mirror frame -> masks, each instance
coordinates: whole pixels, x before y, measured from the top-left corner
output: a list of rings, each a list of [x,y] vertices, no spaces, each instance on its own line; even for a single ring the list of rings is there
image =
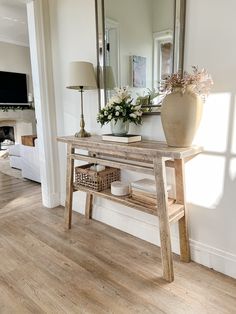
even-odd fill
[[[99,108],[101,110],[102,104],[106,105],[106,96],[105,89],[101,88],[106,80],[105,71],[103,71],[103,78],[101,75],[101,69],[103,68],[105,61],[105,13],[104,0],[95,0],[95,7],[96,29],[97,51],[97,74],[98,88],[99,92],[98,94]],[[185,26],[186,8],[186,4],[187,0],[175,0],[174,17],[173,44],[173,58],[172,73],[179,72],[183,73],[184,63],[184,55],[185,33]],[[155,112],[147,112],[143,114],[147,115],[159,115],[160,111]]]

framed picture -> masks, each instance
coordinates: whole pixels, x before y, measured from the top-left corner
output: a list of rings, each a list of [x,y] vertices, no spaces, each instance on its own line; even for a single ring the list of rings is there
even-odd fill
[[[146,86],[146,57],[138,56],[133,55],[132,57],[131,55],[131,59],[132,77],[132,86],[138,88],[145,88]]]

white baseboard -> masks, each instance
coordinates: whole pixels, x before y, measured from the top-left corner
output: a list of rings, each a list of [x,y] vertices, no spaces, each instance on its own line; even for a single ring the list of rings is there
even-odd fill
[[[207,267],[211,268],[222,273],[231,277],[236,278],[236,255],[216,248],[191,239],[190,240],[191,252],[191,256],[192,260]]]
[[[95,202],[93,213],[93,219],[100,221],[113,227],[128,233],[156,245],[160,246],[159,227],[158,218],[120,205],[112,203],[108,201],[103,201],[102,205]],[[190,239],[191,257],[193,261],[232,277],[236,279],[236,255],[227,252],[197,241]],[[171,227],[172,252],[179,254],[179,248],[178,229],[176,224]],[[78,197],[74,204],[77,204],[73,207],[80,210],[75,210],[83,214],[84,212],[84,197],[80,202]]]

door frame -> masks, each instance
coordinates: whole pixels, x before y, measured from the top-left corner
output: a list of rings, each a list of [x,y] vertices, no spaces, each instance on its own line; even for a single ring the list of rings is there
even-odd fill
[[[60,181],[58,153],[58,149],[56,139],[57,134],[56,115],[56,108],[54,90],[54,85],[52,63],[52,56],[50,32],[49,5],[48,0],[31,0],[26,3],[29,34],[30,57],[31,56],[32,75],[34,94],[35,109],[37,124],[37,132],[39,148],[40,171],[41,175],[42,197],[42,202],[45,207],[52,208],[60,205]]]

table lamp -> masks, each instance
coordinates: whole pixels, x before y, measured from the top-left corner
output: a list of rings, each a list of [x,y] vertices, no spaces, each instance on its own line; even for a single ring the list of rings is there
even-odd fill
[[[75,134],[75,137],[89,137],[90,135],[85,129],[85,124],[83,110],[83,94],[84,90],[95,89],[97,88],[97,84],[94,71],[93,64],[89,62],[79,61],[74,61],[76,62],[71,62],[69,65],[69,83],[67,87],[69,89],[73,89],[78,90],[81,94],[81,110],[80,127],[80,131]]]

